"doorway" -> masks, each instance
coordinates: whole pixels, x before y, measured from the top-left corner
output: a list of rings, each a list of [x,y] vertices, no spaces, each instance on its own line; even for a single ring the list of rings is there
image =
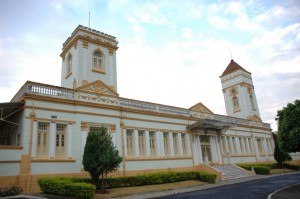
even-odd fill
[[[204,164],[208,165],[212,163],[212,157],[211,152],[209,138],[211,137],[204,135],[206,136],[200,136],[201,147],[202,157]]]

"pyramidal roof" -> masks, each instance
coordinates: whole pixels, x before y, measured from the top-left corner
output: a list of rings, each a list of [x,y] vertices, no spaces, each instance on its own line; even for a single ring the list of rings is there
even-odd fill
[[[222,77],[229,74],[234,72],[238,70],[242,70],[246,72],[251,74],[250,72],[246,70],[238,64],[237,64],[232,58],[229,64],[226,68],[223,73],[220,77]]]

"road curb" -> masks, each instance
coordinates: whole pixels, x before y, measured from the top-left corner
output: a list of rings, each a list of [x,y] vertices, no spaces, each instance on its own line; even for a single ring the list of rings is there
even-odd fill
[[[267,199],[272,199],[272,196],[277,193],[285,189],[287,189],[294,186],[300,185],[300,183],[296,183],[298,184],[291,185],[280,189],[275,191],[276,192],[274,192],[270,194],[269,194]]]

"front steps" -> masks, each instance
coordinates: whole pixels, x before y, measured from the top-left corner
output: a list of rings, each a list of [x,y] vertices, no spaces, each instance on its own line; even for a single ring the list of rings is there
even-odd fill
[[[230,165],[218,165],[212,166],[214,169],[221,172],[221,180],[227,180],[239,178],[252,176],[256,175],[250,171],[245,170],[239,167],[232,165],[228,164]]]

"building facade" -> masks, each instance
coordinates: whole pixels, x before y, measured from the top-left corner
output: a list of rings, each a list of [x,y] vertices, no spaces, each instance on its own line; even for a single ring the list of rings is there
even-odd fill
[[[0,184],[19,184],[25,187],[27,192],[37,191],[36,180],[39,176],[48,175],[80,176],[88,174],[83,170],[82,160],[83,152],[88,133],[93,131],[97,131],[103,126],[110,134],[115,145],[123,159],[118,170],[114,175],[131,175],[151,171],[157,171],[173,169],[188,170],[203,168],[211,168],[215,165],[222,165],[246,162],[273,161],[274,142],[272,137],[270,125],[261,121],[251,74],[232,60],[220,77],[226,106],[227,116],[214,113],[201,103],[195,105],[188,109],[124,98],[119,96],[117,88],[116,52],[118,48],[116,37],[79,25],[65,42],[61,54],[62,60],[61,87],[28,81],[23,85],[10,102],[1,104],[0,137]]]

